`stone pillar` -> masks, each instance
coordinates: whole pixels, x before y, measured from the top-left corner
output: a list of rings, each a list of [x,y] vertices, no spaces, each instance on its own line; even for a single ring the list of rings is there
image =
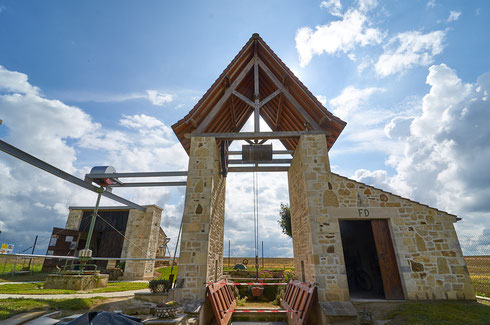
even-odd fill
[[[83,210],[73,209],[70,208],[68,217],[66,222],[65,229],[75,230],[79,230],[79,229],[83,214]]]
[[[328,149],[325,135],[309,135],[301,137],[288,172],[294,256],[296,279],[318,284],[318,296],[320,301],[341,301],[348,300],[347,280],[345,276],[339,277],[328,276],[331,274],[345,273],[345,268],[341,266],[338,252],[342,250],[340,236],[336,236],[339,232],[339,223],[327,223],[327,206],[338,206],[338,202],[330,202],[337,199],[329,187],[331,175],[328,154]]]
[[[220,173],[219,155],[215,138],[211,137],[193,137],[191,143],[183,220],[182,236],[179,260],[178,278],[183,281],[181,296],[182,300],[191,301],[204,301],[206,282],[214,281],[222,277],[224,228],[225,190],[225,178]]]
[[[121,257],[146,258],[155,258],[158,247],[158,243],[162,209],[155,205],[147,206],[145,211],[130,209],[125,234],[126,239],[124,241]],[[154,261],[133,261],[127,260],[125,263],[124,279],[131,280],[143,280],[152,279],[154,271]]]

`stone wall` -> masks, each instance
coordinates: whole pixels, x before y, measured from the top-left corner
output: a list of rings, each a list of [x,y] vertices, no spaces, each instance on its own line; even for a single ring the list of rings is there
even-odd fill
[[[338,219],[386,219],[389,224],[406,299],[474,299],[474,292],[465,264],[453,224],[458,219],[454,216],[332,173],[329,168],[326,140],[324,135],[309,135],[301,137],[289,170],[289,186],[296,273],[298,280],[302,277],[302,261],[304,265],[306,281],[317,283],[319,299],[325,301],[349,301],[349,293]]]
[[[162,210],[161,208],[155,205],[145,206],[146,210],[142,211],[134,209],[130,210],[127,223],[124,242],[121,257],[146,258],[155,258],[158,247],[159,234]],[[131,280],[147,280],[153,278],[154,268],[155,261],[135,261],[127,260],[125,263],[124,279]]]
[[[76,230],[78,231],[79,229],[83,214],[83,210],[76,209],[72,209],[70,208],[68,217],[66,222],[65,229]]]
[[[337,199],[330,203],[340,207],[352,208],[365,207],[370,213],[369,218],[383,218],[388,219],[393,239],[407,299],[474,299],[475,295],[462,253],[456,232],[453,224],[458,220],[455,216],[427,206],[349,179],[332,173],[331,183],[332,191]],[[329,221],[334,221],[341,212],[334,209],[329,209]],[[349,216],[343,217],[359,219],[359,214],[354,212]]]
[[[191,143],[183,220],[182,236],[179,260],[179,267],[178,278],[184,281],[181,290],[181,298],[185,300],[204,301],[205,295],[205,282],[213,281],[222,275],[223,244],[224,228],[225,178],[219,175],[220,169],[218,152],[215,138],[209,137],[193,137]],[[215,265],[219,266],[215,271]]]

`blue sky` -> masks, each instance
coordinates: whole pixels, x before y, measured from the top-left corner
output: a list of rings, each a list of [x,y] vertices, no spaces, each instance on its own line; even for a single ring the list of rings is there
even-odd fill
[[[456,214],[463,218],[456,226],[464,244],[470,247],[475,236],[490,237],[489,207],[490,181],[487,171],[490,160],[488,125],[490,121],[487,93],[490,89],[490,32],[490,3],[486,1],[340,1],[85,1],[0,1],[0,120],[0,138],[81,177],[94,165],[111,164],[119,171],[185,170],[186,156],[169,127],[189,111],[253,34],[257,32],[328,109],[349,123],[330,152],[333,171]],[[34,169],[3,154],[0,158],[0,242],[14,242],[20,250],[27,248],[35,234],[47,239],[52,226],[63,226],[69,205],[93,205],[95,196]],[[251,174],[230,175],[227,186],[226,240],[231,238],[233,255],[250,255],[252,243]],[[288,202],[286,175],[261,174],[261,229],[267,255],[292,256],[291,242],[280,231],[276,222],[280,202]],[[182,212],[183,189],[158,189],[118,190],[121,195],[143,204],[157,204],[165,208],[161,226],[175,239]],[[488,249],[487,242],[478,247]]]

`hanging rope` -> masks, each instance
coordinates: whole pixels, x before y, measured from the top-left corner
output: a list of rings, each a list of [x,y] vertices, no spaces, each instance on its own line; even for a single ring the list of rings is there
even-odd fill
[[[258,187],[258,176],[256,172],[253,172],[253,185],[254,207],[254,245],[256,273],[256,277],[258,280],[258,270],[259,266],[258,257],[258,238],[259,232],[258,234],[259,220],[259,199],[258,192],[259,194]]]

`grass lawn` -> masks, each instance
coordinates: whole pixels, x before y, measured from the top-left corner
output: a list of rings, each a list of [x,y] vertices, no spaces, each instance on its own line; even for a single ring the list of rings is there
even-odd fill
[[[32,299],[0,299],[0,320],[8,318],[20,313],[29,311],[49,309],[60,310],[77,310],[88,309],[106,299],[106,298],[97,297],[95,298],[87,298],[65,299],[48,300]]]
[[[0,294],[26,294],[24,295],[33,294],[61,294],[84,293],[97,293],[110,292],[123,291],[143,289],[148,288],[148,282],[115,282],[109,283],[107,287],[103,288],[94,289],[90,291],[81,291],[62,289],[42,289],[43,282],[39,282],[37,283],[33,283],[11,284],[0,285]]]
[[[485,305],[473,302],[409,302],[401,304],[399,308],[388,315],[396,320],[393,324],[412,324],[416,325],[435,324],[453,325],[468,324],[490,324],[490,306]]]
[[[166,266],[164,267],[159,268],[156,270],[159,274],[160,273],[159,279],[169,279],[171,268],[171,266]],[[178,271],[178,267],[176,264],[173,268],[174,280],[175,281],[177,277]]]

